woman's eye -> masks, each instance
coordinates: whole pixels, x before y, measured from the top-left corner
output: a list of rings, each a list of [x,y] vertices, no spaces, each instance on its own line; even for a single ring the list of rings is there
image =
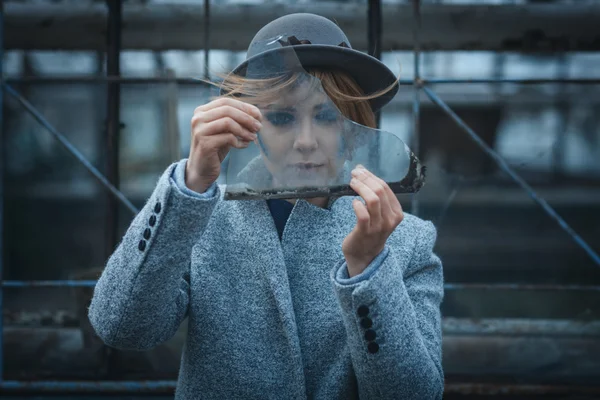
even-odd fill
[[[319,122],[328,123],[337,121],[338,117],[338,114],[333,110],[326,110],[328,111],[323,111],[316,115],[315,119]]]
[[[295,120],[295,118],[293,114],[282,112],[274,112],[272,113],[268,113],[266,116],[270,123],[275,126],[281,126],[293,123]]]

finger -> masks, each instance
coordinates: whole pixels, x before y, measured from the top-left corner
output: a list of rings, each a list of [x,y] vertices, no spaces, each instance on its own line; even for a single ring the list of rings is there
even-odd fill
[[[226,105],[205,111],[197,112],[194,116],[192,124],[200,122],[203,123],[208,123],[223,118],[227,117],[231,118],[251,132],[257,132],[262,128],[262,124],[256,119],[247,113],[239,109],[229,105]]]
[[[250,115],[259,121],[262,120],[262,114],[259,109],[255,106],[251,104],[246,103],[239,100],[227,97],[222,97],[216,100],[215,100],[203,105],[196,108],[194,112],[195,113],[199,111],[204,112],[217,108],[224,106],[230,106],[238,109]]]
[[[404,215],[402,206],[398,198],[386,182],[385,182],[379,178],[376,178],[381,181],[385,189],[387,199],[391,209],[395,216],[399,218],[399,222],[403,219]]]
[[[375,180],[383,187],[387,201],[390,207],[390,209],[396,216],[403,217],[403,210],[401,205],[397,197],[386,182],[370,171],[364,168],[365,173],[369,176]]]
[[[370,226],[378,226],[381,222],[381,202],[378,196],[374,193],[370,187],[360,180],[356,178],[352,178],[350,185],[364,200],[370,217]]]
[[[224,133],[226,134],[216,135],[205,138],[205,142],[202,148],[209,150],[213,150],[228,149],[232,147],[240,149],[248,146],[250,142],[242,140],[232,133]]]
[[[225,117],[202,125],[195,131],[199,136],[209,136],[226,133],[232,133],[241,139],[248,141],[252,141],[256,138],[256,134],[243,127],[233,119],[229,117]]]
[[[392,215],[393,211],[390,204],[385,188],[387,185],[378,178],[363,167],[359,166],[352,171],[352,176],[358,179],[364,183],[379,197],[381,205],[381,210],[382,218],[386,219]]]
[[[250,141],[242,140],[238,138],[236,138],[237,140],[235,147],[239,149],[247,148],[251,142]]]
[[[367,231],[369,227],[370,219],[369,213],[367,209],[363,203],[359,199],[355,199],[352,204],[357,218],[357,224],[356,226],[358,230]]]

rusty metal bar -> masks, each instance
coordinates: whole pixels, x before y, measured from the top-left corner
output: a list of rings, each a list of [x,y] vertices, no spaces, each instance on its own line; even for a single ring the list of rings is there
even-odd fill
[[[167,76],[145,77],[102,76],[78,76],[62,75],[60,76],[36,76],[18,77],[6,79],[6,82],[10,84],[28,85],[49,84],[101,84],[117,82],[123,84],[134,84],[138,85],[147,84],[170,84],[175,83],[181,85],[206,86],[212,86],[201,79],[192,77],[171,77]]]
[[[172,394],[176,388],[176,381],[43,381],[11,381],[1,382],[0,389],[4,392],[66,393],[129,393],[134,392],[141,395],[162,394]],[[565,386],[549,385],[524,385],[493,383],[445,383],[445,394],[498,396],[515,395],[534,395],[538,396],[553,395],[600,395],[600,387]]]
[[[4,381],[0,386],[1,391],[24,392],[55,393],[129,393],[134,392],[138,394],[148,393],[155,394],[161,393],[170,394],[174,392],[176,385],[176,381],[160,381],[155,381]]]
[[[549,284],[499,284],[477,283],[446,283],[444,286],[445,290],[455,291],[456,290],[496,290],[519,291],[571,291],[600,292],[600,286],[587,285],[571,285]],[[96,285],[96,280],[32,280],[28,281],[14,280],[2,282],[2,286],[8,288],[55,287],[92,287]]]
[[[210,79],[209,67],[210,41],[210,0],[204,0],[204,79]]]
[[[600,335],[600,321],[591,321],[567,319],[554,320],[550,319],[546,319],[488,318],[482,319],[447,317],[443,317],[442,326],[444,336],[453,335],[497,336],[542,336],[588,338],[598,338]]]
[[[382,19],[381,0],[369,0],[367,8],[367,30],[368,54],[380,60],[381,60],[382,23]],[[378,160],[378,163],[382,161],[380,156],[381,144],[380,136],[376,140],[371,143],[368,150],[370,159]],[[380,129],[381,123],[381,112],[377,111],[375,114],[375,119],[376,127]]]
[[[106,153],[106,175],[109,181],[118,189],[120,184],[119,161],[120,125],[120,82],[109,82],[107,89],[107,104],[105,149]],[[122,5],[121,0],[106,0],[108,10],[107,33],[106,38],[107,74],[113,76],[120,76],[121,29],[122,13]],[[113,253],[118,241],[119,204],[114,196],[108,195],[106,209],[105,253],[107,258]]]
[[[558,121],[555,130],[556,137],[552,145],[551,165],[553,178],[554,181],[560,180],[565,170],[564,156],[568,133],[567,131],[571,117],[571,113],[569,105],[565,100],[565,90],[564,86],[560,86],[555,95],[555,103],[554,108],[558,116]],[[558,58],[557,76],[561,78],[568,76],[570,63],[566,55],[562,54]]]
[[[99,172],[74,146],[43,117],[36,108],[15,90],[11,86],[4,84],[3,89],[14,98],[52,135],[99,180],[101,184],[105,186],[112,194],[134,214],[138,214],[138,211],[134,205],[126,198],[124,194],[108,181],[106,177]]]
[[[423,84],[511,84],[528,85],[551,84],[559,84],[557,83],[584,85],[595,84],[600,84],[600,79],[596,78],[566,78],[561,76],[554,78],[475,78],[441,78],[423,79]]]
[[[600,291],[600,286],[586,285],[573,285],[551,284],[509,284],[511,283],[501,284],[475,283],[446,283],[444,286],[445,290],[510,290],[533,291]]]
[[[445,394],[494,396],[537,396],[560,395],[568,395],[572,396],[579,395],[600,395],[600,387],[565,386],[545,385],[525,385],[513,384],[491,383],[447,383],[445,386]]]
[[[424,1],[422,14],[427,23],[422,31],[421,46],[422,50],[478,50],[520,52],[599,51],[600,43],[597,39],[597,22],[600,16],[600,6],[582,1],[577,1],[567,5],[553,4],[492,5],[488,4],[433,4]],[[7,2],[6,48],[28,50],[39,49],[50,50],[63,49],[97,50],[104,47],[103,37],[107,16],[106,8],[96,2],[12,2]],[[123,48],[130,50],[196,50],[202,48],[204,40],[201,33],[204,12],[202,3],[186,1],[175,4],[164,2],[125,2]],[[307,3],[255,2],[251,4],[234,4],[227,2],[213,2],[211,9],[211,48],[244,51],[253,35],[263,26],[281,15],[307,11]],[[319,1],[310,3],[308,10],[336,21],[344,31],[355,48],[362,50],[367,49],[366,20],[357,16],[366,14],[366,2]],[[413,40],[410,30],[405,28],[411,24],[412,15],[410,2],[397,2],[382,3],[384,32],[381,48],[413,50]]]
[[[381,0],[369,0],[367,10],[367,25],[368,53],[381,61],[382,49],[381,51],[382,33],[382,15]],[[379,110],[376,114],[376,125],[379,129],[381,120],[381,113]],[[377,151],[379,151],[379,143],[377,143]]]
[[[412,111],[413,127],[413,134],[411,142],[411,149],[418,159],[421,155],[419,150],[420,148],[420,91],[421,87],[420,76],[420,33],[421,25],[420,0],[412,0],[413,18],[413,37],[414,47],[413,51],[414,65],[413,90],[413,107]],[[411,196],[411,214],[418,216],[419,212],[419,198],[417,194]]]
[[[118,82],[122,84],[149,84],[176,83],[180,85],[206,86],[210,88],[210,84],[201,79],[192,77],[169,77],[165,76],[147,77],[100,76],[62,75],[60,76],[36,76],[14,77],[5,79],[5,83],[22,85],[35,84],[91,84],[95,83],[100,84],[114,82]],[[552,84],[587,85],[600,84],[600,79],[596,78],[558,78],[531,79],[527,78],[496,78],[482,79],[476,78],[472,79],[468,78],[434,78],[430,79],[420,78],[421,84],[434,84],[438,85],[455,84],[508,84],[529,85]],[[414,79],[400,79],[399,84],[405,86],[411,86],[415,83]]]
[[[367,17],[367,21],[368,33],[367,37],[368,45],[368,54],[378,59],[381,59],[382,51],[382,13],[381,0],[368,0]]]
[[[600,266],[600,257],[587,243],[580,235],[575,232],[561,216],[542,198],[535,192],[533,188],[510,167],[503,158],[490,147],[440,98],[428,87],[423,87],[423,90],[433,103],[440,107],[444,111],[458,124],[483,151],[495,161],[497,165],[513,179],[548,215],[550,218],[554,219],[557,223],[590,257],[596,265]]]
[[[3,282],[4,260],[4,195],[5,191],[4,186],[4,180],[6,157],[6,142],[4,134],[4,125],[3,116],[4,104],[3,91],[0,87],[0,282]],[[4,324],[2,311],[4,306],[3,297],[3,287],[0,287],[0,384],[3,380],[4,355],[3,350],[4,346],[3,339]],[[4,81],[3,80],[4,40],[4,2],[0,0],[0,82]]]
[[[12,281],[3,281],[2,286],[6,288],[23,288],[46,287],[44,288],[53,287],[94,287],[98,281],[94,280],[38,280],[24,281],[14,280]]]

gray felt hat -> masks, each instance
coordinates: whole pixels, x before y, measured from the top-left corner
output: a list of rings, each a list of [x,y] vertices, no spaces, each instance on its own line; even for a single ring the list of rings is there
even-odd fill
[[[255,77],[272,74],[273,70],[282,67],[281,63],[299,62],[302,68],[309,68],[313,67],[337,69],[345,71],[356,81],[366,95],[385,89],[395,82],[396,78],[390,69],[376,58],[352,48],[348,39],[344,33],[335,23],[324,17],[307,13],[297,13],[281,17],[264,26],[253,38],[247,51],[246,60],[234,69],[232,73],[240,76]],[[396,84],[390,91],[380,97],[370,100],[371,106],[374,111],[379,110],[391,100],[399,89]],[[256,75],[259,69],[261,74]],[[281,57],[287,53],[287,57]]]

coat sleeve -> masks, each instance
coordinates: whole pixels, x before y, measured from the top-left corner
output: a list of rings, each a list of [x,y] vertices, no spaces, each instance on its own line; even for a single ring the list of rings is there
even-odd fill
[[[432,224],[413,217],[416,227],[410,230],[414,237],[414,246],[396,245],[393,240],[389,241],[384,250],[362,274],[349,279],[344,261],[332,270],[332,280],[342,312],[354,369],[357,379],[360,399],[441,399],[443,394],[444,378],[441,361],[442,356],[441,319],[440,305],[443,298],[443,277],[441,260],[432,252],[436,237],[436,230]],[[407,261],[406,268],[401,266]]]
[[[187,195],[177,185],[172,173],[178,168],[185,170],[185,159],[170,166],[160,178],[153,192],[143,208],[133,220],[117,248],[109,259],[96,285],[88,313],[90,321],[98,336],[109,346],[131,350],[146,350],[166,341],[174,335],[187,314],[189,297],[189,277],[192,248],[195,243],[199,241],[220,198],[220,188],[214,188],[210,196],[201,197]]]

